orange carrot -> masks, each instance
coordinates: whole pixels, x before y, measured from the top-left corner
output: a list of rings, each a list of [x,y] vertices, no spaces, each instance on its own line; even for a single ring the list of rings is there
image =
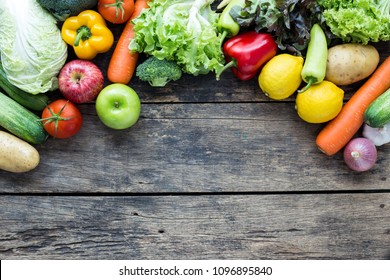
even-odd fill
[[[362,125],[364,121],[364,113],[367,108],[373,101],[390,87],[390,57],[388,57],[376,70],[372,75],[355,93],[343,107],[338,116],[329,122],[320,132],[317,137],[316,142],[317,147],[327,155],[332,156],[342,149],[352,138]]]
[[[139,16],[139,15],[144,8],[148,8],[148,0],[136,0],[134,4],[134,11],[131,17],[126,24],[117,43],[109,63],[107,74],[108,80],[114,83],[119,83],[128,84],[133,76],[137,63],[139,55],[139,52],[131,52],[129,49],[130,40],[134,38],[134,32],[133,27],[132,20]]]

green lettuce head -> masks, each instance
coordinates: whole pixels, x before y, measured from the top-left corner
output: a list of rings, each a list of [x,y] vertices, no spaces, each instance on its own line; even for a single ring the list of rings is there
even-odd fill
[[[149,9],[145,9],[134,22],[135,39],[131,41],[129,48],[133,51],[143,52],[161,59],[165,59],[175,61],[181,68],[186,73],[194,75],[206,74],[211,71],[215,71],[223,67],[224,57],[219,44],[220,40],[220,35],[217,29],[217,22],[220,16],[211,9],[212,0],[155,0],[149,3]]]
[[[352,1],[342,0],[318,0],[319,5],[324,8],[323,15],[332,33],[339,37],[345,42],[350,42],[366,44],[373,42],[386,41],[390,40],[390,0],[356,0]]]

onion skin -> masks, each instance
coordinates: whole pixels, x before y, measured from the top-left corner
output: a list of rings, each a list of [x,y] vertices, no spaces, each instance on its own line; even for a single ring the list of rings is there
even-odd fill
[[[343,153],[345,164],[351,169],[355,171],[361,172],[370,170],[375,164],[377,160],[377,151],[376,147],[372,141],[362,137],[358,137],[360,138],[355,138],[350,141],[346,146]]]
[[[379,128],[373,128],[369,126],[366,124],[364,124],[362,133],[364,137],[370,140],[377,146],[381,146],[385,144],[390,143],[390,122]]]

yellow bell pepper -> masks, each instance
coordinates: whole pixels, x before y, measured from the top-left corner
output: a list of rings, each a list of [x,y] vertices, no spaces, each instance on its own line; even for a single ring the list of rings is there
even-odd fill
[[[73,47],[77,58],[89,60],[93,59],[97,54],[106,52],[112,47],[114,40],[113,32],[106,26],[106,23],[102,16],[97,12],[92,10],[86,10],[75,16],[67,18],[63,24],[61,31],[61,36],[65,42]]]

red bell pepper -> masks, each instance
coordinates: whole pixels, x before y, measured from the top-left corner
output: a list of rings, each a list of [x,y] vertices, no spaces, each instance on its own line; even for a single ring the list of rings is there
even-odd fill
[[[266,33],[259,33],[255,31],[251,31],[242,33],[235,36],[226,41],[223,46],[223,52],[228,63],[216,74],[217,80],[218,80],[223,71],[231,67],[233,72],[240,80],[249,80],[256,76],[262,66],[273,57],[277,54],[277,44],[271,35]]]

